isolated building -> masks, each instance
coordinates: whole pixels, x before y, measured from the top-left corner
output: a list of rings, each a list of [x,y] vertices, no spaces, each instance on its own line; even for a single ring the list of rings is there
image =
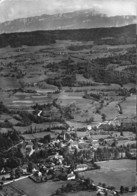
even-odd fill
[[[67,180],[75,180],[76,178],[75,174],[72,172],[71,173],[67,175]]]

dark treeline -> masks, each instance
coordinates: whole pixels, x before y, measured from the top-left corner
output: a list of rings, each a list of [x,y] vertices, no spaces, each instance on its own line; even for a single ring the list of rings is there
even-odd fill
[[[98,58],[94,59],[90,62],[76,63],[72,61],[71,57],[69,57],[69,59],[65,61],[61,61],[60,63],[49,63],[46,68],[47,68],[51,71],[55,71],[62,70],[62,74],[55,78],[50,78],[46,79],[47,84],[51,84],[59,87],[64,86],[70,86],[68,87],[83,85],[82,82],[77,82],[76,78],[76,74],[80,74],[84,76],[84,77],[88,79],[93,78],[95,82],[107,83],[108,84],[115,83],[121,85],[128,83],[136,83],[136,72],[137,70],[135,66],[134,67],[129,66],[131,65],[135,65],[136,63],[136,52],[135,48],[132,48],[132,50],[127,51],[127,53],[123,55],[111,56],[110,57]],[[118,64],[119,66],[123,66],[128,63],[129,67],[128,68],[122,71],[116,70],[113,69],[113,71],[107,68],[109,64]],[[90,83],[85,82],[86,85],[90,85]]]
[[[39,45],[45,45],[55,43],[55,40],[68,40],[87,41],[95,41],[100,40],[103,36],[103,38],[108,37],[113,37],[119,40],[116,44],[120,44],[123,43],[123,39],[120,40],[120,37],[124,37],[124,39],[128,38],[128,40],[131,40],[131,43],[136,40],[136,26],[134,25],[127,25],[129,26],[120,27],[104,28],[88,29],[68,30],[59,30],[47,31],[43,31],[25,32],[21,33],[1,34],[0,37],[0,47],[7,47],[5,46],[18,47],[24,45],[32,46]]]
[[[0,133],[0,147],[1,153],[3,149],[6,149],[10,147],[20,141],[20,136],[19,132],[18,132],[14,130],[13,131],[9,131],[6,133]]]
[[[55,43],[55,38],[54,40],[53,34],[52,36],[49,32],[43,33],[45,32],[26,32],[24,33],[18,33],[4,34],[0,35],[0,47],[2,47],[0,48],[9,46],[14,47],[19,47],[25,45],[29,46],[46,45]]]

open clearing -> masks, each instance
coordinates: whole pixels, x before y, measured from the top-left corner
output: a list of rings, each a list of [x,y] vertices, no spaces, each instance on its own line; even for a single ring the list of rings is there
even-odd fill
[[[129,118],[135,116],[136,116],[136,106],[135,108],[136,104],[136,95],[131,95],[133,96],[128,97],[121,105],[123,113],[123,115],[128,117]]]
[[[24,179],[13,183],[12,185],[18,189],[26,191],[24,192],[30,196],[49,196],[53,193],[64,184],[67,183],[62,181],[54,182],[38,183],[34,183],[33,181],[28,178],[26,179]]]
[[[81,174],[87,177],[89,177],[93,179],[96,184],[100,183],[98,182],[104,183],[107,185],[114,186],[118,189],[119,189],[121,185],[131,187],[135,185],[136,179],[136,161],[134,160],[130,160],[124,159],[126,160],[112,160],[104,162],[98,162],[98,166],[99,164],[101,167],[101,169],[99,170],[88,171]]]
[[[96,196],[97,195],[96,192],[92,192],[83,191],[76,193],[63,194],[65,195],[63,196]],[[135,193],[126,193],[128,194],[124,194],[124,196],[136,196]]]

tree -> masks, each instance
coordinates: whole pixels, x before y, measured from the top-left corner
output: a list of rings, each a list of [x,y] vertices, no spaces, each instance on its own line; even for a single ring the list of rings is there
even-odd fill
[[[85,182],[88,188],[90,188],[93,182],[93,180],[89,178],[87,178],[86,177]]]
[[[18,147],[15,155],[17,157],[23,159],[24,156],[21,150],[22,149]]]
[[[121,129],[120,136],[124,136],[123,131]]]
[[[34,163],[33,162],[29,162],[28,167],[28,172],[32,173],[32,171],[34,167]]]
[[[69,192],[72,188],[72,184],[71,183],[67,183],[66,188]]]
[[[3,176],[1,180],[4,181],[7,179]]]
[[[3,184],[5,183],[1,182],[0,183],[0,190],[4,189],[3,188]]]
[[[123,194],[124,192],[124,187],[122,185],[120,188],[120,194]]]
[[[100,182],[99,181],[98,186],[102,187],[102,183]]]
[[[4,102],[0,102],[0,114],[3,113],[8,113],[9,112],[7,108],[3,103]]]
[[[0,170],[2,170],[4,166],[4,162],[3,158],[0,157]]]
[[[104,192],[105,196],[108,196],[108,193],[106,189],[104,189]]]
[[[106,188],[106,184],[104,182],[102,185],[103,188]]]
[[[11,168],[15,168],[21,165],[21,159],[20,158],[12,157],[8,159],[7,162],[7,167]]]
[[[134,186],[132,186],[131,191],[134,192],[136,191],[136,187]]]
[[[10,173],[10,178],[11,180],[15,179],[15,170],[12,169]]]
[[[56,191],[56,195],[61,195],[61,189],[59,189]]]
[[[100,116],[102,116],[102,121],[105,121],[106,119],[106,115],[104,113]]]
[[[129,192],[129,187],[125,187],[125,191],[126,193]]]
[[[45,136],[44,137],[42,141],[44,143],[49,143],[51,140],[51,135],[49,134]],[[49,130],[51,128],[48,128],[48,132]]]
[[[115,189],[115,187],[113,186],[111,186],[111,190],[114,191]]]

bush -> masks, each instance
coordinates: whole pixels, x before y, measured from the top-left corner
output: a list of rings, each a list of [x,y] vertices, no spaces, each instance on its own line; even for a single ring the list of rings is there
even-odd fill
[[[131,192],[135,192],[137,190],[136,187],[137,186],[132,186],[131,191]]]
[[[4,181],[7,179],[3,176],[1,180]]]
[[[125,187],[125,191],[126,193],[129,192],[129,187]]]

